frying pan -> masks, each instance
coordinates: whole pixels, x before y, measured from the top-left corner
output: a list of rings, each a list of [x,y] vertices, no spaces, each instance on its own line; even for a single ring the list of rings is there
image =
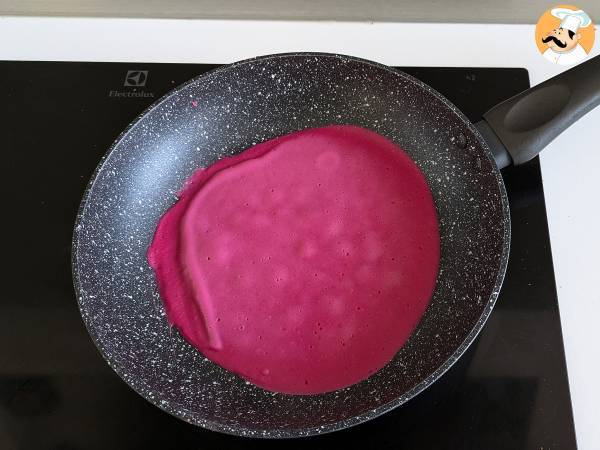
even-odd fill
[[[492,310],[501,287],[509,254],[510,230],[509,207],[500,169],[509,164],[520,164],[532,158],[559,133],[600,102],[600,60],[599,56],[512,98],[490,110],[481,122],[473,125],[452,104],[433,89],[410,76],[377,63],[346,56],[326,54],[300,53],[261,57],[220,68],[181,85],[149,108],[121,134],[99,165],[86,189],[76,222],[73,245],[73,275],[82,317],[90,334],[106,361],[133,389],[160,408],[191,423],[230,434],[263,437],[296,437],[334,431],[366,421],[402,404],[435,382],[464,352],[478,334]],[[423,170],[435,199],[441,238],[441,262],[436,287],[429,307],[407,343],[383,369],[365,381],[331,393],[303,396],[271,393],[254,386],[206,359],[169,326],[146,254],[159,218],[176,200],[176,193],[197,167],[206,166],[258,143],[293,131],[334,124],[352,124],[374,130],[400,145]]]

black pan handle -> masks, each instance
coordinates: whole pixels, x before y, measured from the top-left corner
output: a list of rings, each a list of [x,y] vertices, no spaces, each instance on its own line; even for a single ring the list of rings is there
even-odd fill
[[[500,168],[510,164],[519,165],[532,159],[563,131],[588,112],[600,104],[600,56],[596,56],[501,103],[484,114],[482,121],[475,124],[490,147]]]

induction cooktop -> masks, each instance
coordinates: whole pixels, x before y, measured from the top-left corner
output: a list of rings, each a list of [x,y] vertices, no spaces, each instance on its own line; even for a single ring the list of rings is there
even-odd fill
[[[4,237],[2,267],[4,283],[0,303],[0,449],[125,449],[158,447],[184,449],[310,448],[435,449],[574,449],[576,445],[539,162],[537,158],[524,165],[503,170],[513,218],[511,253],[503,289],[488,323],[465,355],[435,384],[403,406],[368,423],[330,434],[284,442],[229,436],[188,425],[153,406],[128,387],[105,362],[87,334],[79,313],[71,279],[70,250],[74,220],[83,191],[97,163],[122,130],[145,108],[175,86],[216,66],[201,64],[82,63],[74,62],[0,62],[0,141],[4,159],[2,186],[5,206],[0,228]],[[495,104],[529,87],[527,70],[516,68],[410,68],[400,68],[436,88],[475,122]]]

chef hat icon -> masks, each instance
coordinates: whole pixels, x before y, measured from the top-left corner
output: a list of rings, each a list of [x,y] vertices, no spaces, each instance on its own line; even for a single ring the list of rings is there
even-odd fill
[[[591,18],[582,10],[573,10],[566,8],[555,8],[551,10],[551,14],[561,20],[560,28],[566,29],[576,33],[579,28],[585,28],[591,24]]]

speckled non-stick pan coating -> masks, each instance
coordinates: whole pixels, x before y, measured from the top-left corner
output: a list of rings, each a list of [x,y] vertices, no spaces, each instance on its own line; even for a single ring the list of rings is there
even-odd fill
[[[484,324],[493,307],[504,276],[509,250],[510,226],[508,204],[501,175],[479,133],[457,109],[433,89],[406,74],[372,62],[346,56],[304,53],[267,56],[226,66],[189,81],[150,107],[121,135],[99,165],[85,193],[76,224],[73,245],[73,273],[82,316],[92,338],[109,364],[131,387],[155,405],[188,422],[223,432],[248,436],[279,437],[303,436],[337,430],[368,420],[406,402],[436,380],[460,357]],[[405,149],[425,174],[435,199],[441,234],[441,266],[432,302],[411,338],[387,366],[364,382],[329,394],[306,396],[277,395],[258,388],[207,360],[169,326],[146,253],[159,218],[176,200],[176,192],[196,169],[243,150],[252,145],[297,130],[332,124],[353,124],[376,131]]]

